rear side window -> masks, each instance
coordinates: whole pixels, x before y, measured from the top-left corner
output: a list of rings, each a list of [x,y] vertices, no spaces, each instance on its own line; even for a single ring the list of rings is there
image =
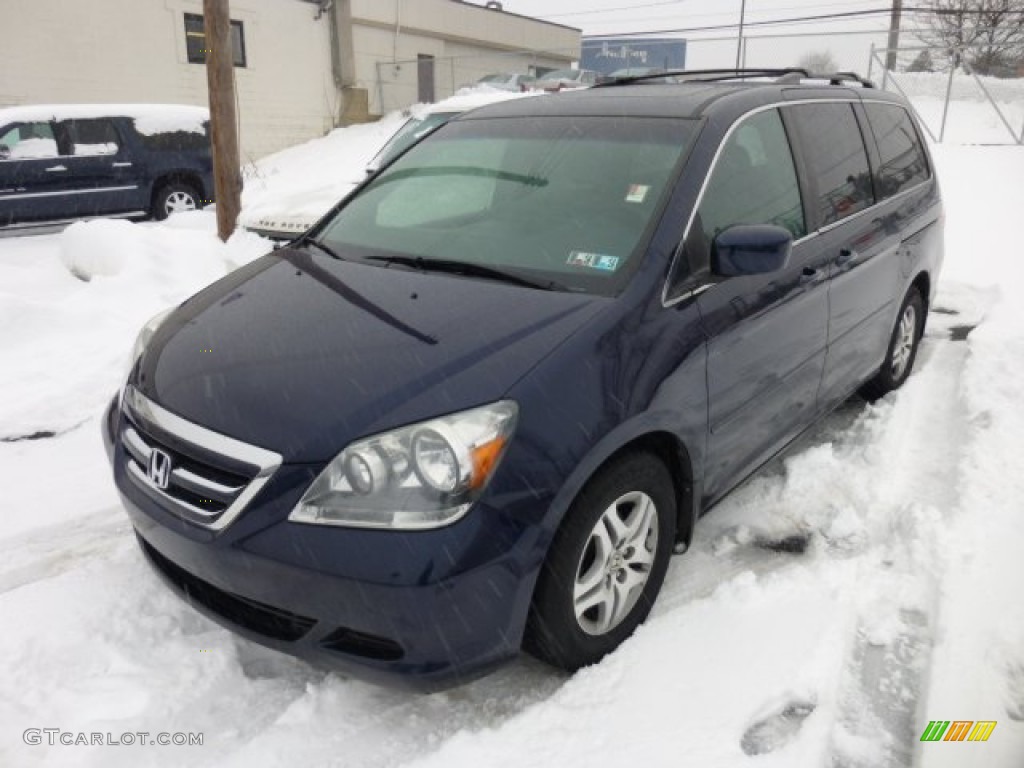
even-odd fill
[[[928,179],[928,167],[924,150],[913,122],[905,109],[896,105],[866,103],[864,107],[878,147],[880,163],[877,173],[877,187],[880,198],[885,199]]]
[[[796,240],[806,234],[802,203],[794,164],[783,123],[775,109],[752,116],[742,123],[728,138],[719,155],[686,241],[686,258],[691,274],[708,268],[711,244],[716,236],[735,224],[774,224],[789,230]]]
[[[837,222],[874,204],[874,195],[866,151],[852,105],[848,103],[820,103],[789,107],[797,118],[810,172],[817,186],[817,207],[821,226]]]
[[[79,119],[66,121],[65,125],[72,148],[71,155],[84,156],[97,156],[117,154],[121,141],[118,133],[112,122],[106,119]]]

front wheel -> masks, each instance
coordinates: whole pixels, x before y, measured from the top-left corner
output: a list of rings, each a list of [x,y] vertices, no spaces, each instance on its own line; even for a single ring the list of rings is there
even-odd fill
[[[674,542],[676,514],[675,490],[670,474],[661,459],[649,453],[634,453],[614,461],[599,472],[576,498],[554,539],[539,578],[530,613],[524,645],[527,651],[555,666],[570,671],[595,663],[619,646],[647,616],[662,585]]]
[[[174,213],[197,210],[199,206],[199,196],[191,186],[183,183],[171,183],[160,188],[154,197],[152,212],[153,217],[158,220],[164,220]]]
[[[861,395],[870,400],[877,399],[902,386],[910,375],[918,350],[924,324],[924,300],[916,287],[911,287],[903,301],[882,367],[875,377],[864,385],[861,390]]]

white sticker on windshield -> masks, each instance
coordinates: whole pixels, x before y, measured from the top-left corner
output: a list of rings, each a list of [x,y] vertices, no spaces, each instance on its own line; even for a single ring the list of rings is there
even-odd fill
[[[567,262],[571,266],[578,266],[610,272],[616,271],[620,263],[621,259],[616,256],[578,251],[572,251]]]
[[[628,190],[624,201],[631,203],[643,203],[650,189],[649,185],[631,184]]]

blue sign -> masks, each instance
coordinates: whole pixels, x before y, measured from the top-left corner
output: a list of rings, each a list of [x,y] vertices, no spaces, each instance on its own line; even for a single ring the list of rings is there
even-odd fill
[[[630,37],[608,38],[593,38],[583,37],[582,44],[580,68],[594,70],[602,74],[610,74],[618,70],[635,68],[684,69],[686,56],[686,40],[677,38],[634,38]]]

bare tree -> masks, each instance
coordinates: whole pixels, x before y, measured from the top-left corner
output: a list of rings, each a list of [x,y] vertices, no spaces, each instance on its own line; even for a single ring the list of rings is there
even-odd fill
[[[924,0],[921,6],[929,9],[924,12],[922,37],[928,44],[947,47],[955,66],[965,61],[980,74],[993,74],[1020,61],[1024,53],[1024,0]]]
[[[796,65],[812,74],[829,74],[838,71],[838,65],[834,57],[830,51],[826,50],[820,51],[813,51],[802,56]]]

